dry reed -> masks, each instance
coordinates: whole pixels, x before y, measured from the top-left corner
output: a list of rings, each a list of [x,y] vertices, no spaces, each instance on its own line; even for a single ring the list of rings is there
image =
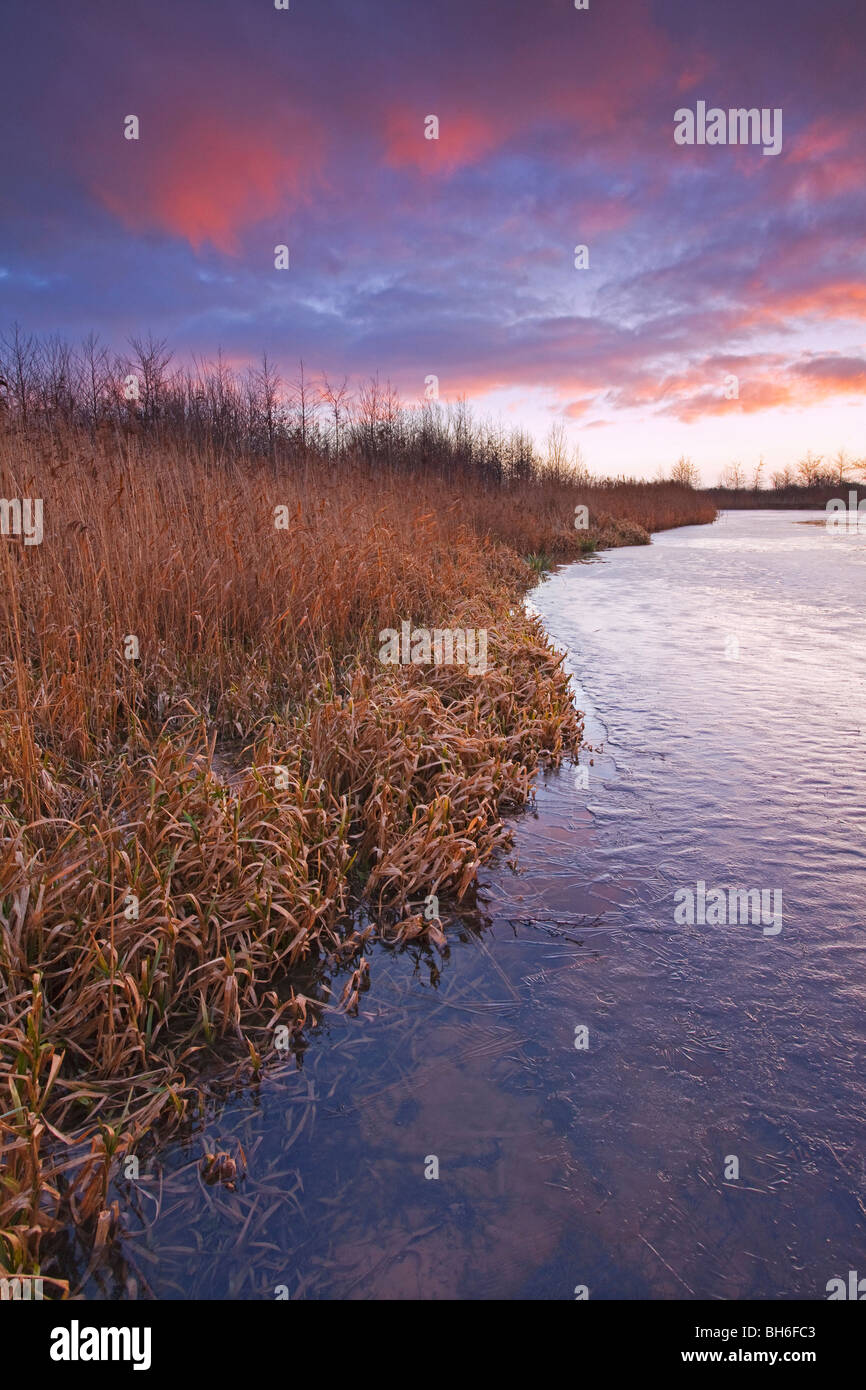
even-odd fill
[[[537,762],[575,751],[582,731],[559,659],[520,601],[534,574],[524,557],[573,558],[596,545],[648,540],[648,530],[712,517],[697,495],[678,488],[578,486],[556,477],[488,488],[425,474],[412,482],[355,457],[282,469],[246,458],[218,459],[210,448],[119,433],[15,428],[0,436],[0,489],[5,497],[44,498],[45,539],[36,547],[2,536],[0,766],[0,1272],[39,1272],[41,1242],[70,1220],[92,1229],[96,1247],[108,1240],[116,1216],[106,1206],[110,1171],[147,1130],[182,1118],[196,1077],[209,1059],[236,1052],[258,1071],[271,1051],[277,1024],[299,1034],[324,1007],[298,984],[327,952],[358,963],[337,1007],[352,1009],[369,981],[366,940],[347,925],[353,901],[398,909],[390,940],[426,936],[443,946],[442,928],[410,906],[431,893],[460,901],[485,860],[508,839],[502,816],[528,799]],[[464,666],[384,666],[378,659],[378,631],[405,621],[432,627],[488,629],[488,673],[473,677]],[[575,504],[589,505],[592,528],[574,531]],[[273,524],[284,506],[289,529]]]

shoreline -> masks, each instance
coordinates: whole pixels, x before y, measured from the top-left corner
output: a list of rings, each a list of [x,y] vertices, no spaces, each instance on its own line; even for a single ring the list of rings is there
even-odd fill
[[[99,1247],[110,1240],[118,1215],[105,1205],[111,1176],[149,1132],[181,1123],[209,1065],[236,1063],[257,1077],[277,1048],[301,1037],[326,1007],[350,1012],[369,983],[369,928],[346,930],[351,902],[362,901],[385,945],[446,944],[440,913],[466,900],[481,866],[510,839],[505,817],[528,803],[538,770],[578,751],[582,728],[561,662],[539,620],[524,611],[523,600],[548,565],[616,544],[650,541],[632,517],[605,514],[581,535],[568,530],[579,489],[526,489],[479,498],[427,479],[407,516],[402,488],[378,481],[373,534],[361,522],[344,548],[356,591],[370,579],[380,621],[347,610],[341,642],[327,637],[346,591],[329,585],[335,520],[358,523],[357,478],[296,486],[295,522],[307,523],[307,555],[322,556],[322,589],[309,589],[291,626],[301,688],[284,702],[285,686],[254,688],[244,610],[234,612],[239,646],[201,646],[187,608],[176,613],[176,691],[154,698],[167,676],[166,636],[150,638],[126,604],[158,612],[171,570],[173,535],[164,537],[166,575],[150,553],[138,581],[109,586],[104,623],[119,635],[140,629],[142,658],[119,674],[112,650],[91,627],[94,657],[71,668],[67,648],[23,653],[33,638],[27,584],[52,587],[78,569],[82,608],[107,580],[107,555],[153,519],[156,496],[197,497],[201,556],[183,554],[183,571],[218,572],[225,585],[211,597],[214,624],[226,623],[223,595],[259,573],[254,600],[278,606],[279,539],[253,521],[239,538],[238,527],[253,503],[264,516],[287,487],[251,463],[226,480],[181,458],[150,457],[146,488],[135,456],[105,461],[106,491],[132,497],[133,516],[115,506],[111,529],[86,533],[84,556],[76,533],[65,538],[67,557],[41,547],[48,574],[19,566],[13,601],[19,717],[7,725],[5,775],[18,785],[4,812],[2,1066],[18,1103],[0,1122],[0,1150],[9,1180],[0,1207],[0,1270],[55,1278],[54,1236],[72,1223]],[[375,636],[401,608],[416,620],[488,631],[491,647],[484,676],[460,666],[389,666],[374,657]],[[57,737],[73,681],[81,681],[79,728],[119,732],[96,760],[93,735]],[[321,1001],[310,984],[333,961],[352,970],[340,1000]],[[91,497],[93,478],[73,452],[63,477],[64,496]],[[58,674],[48,724],[34,680],[50,686],[52,661]],[[224,529],[226,493],[246,499],[232,532]],[[266,683],[278,670],[265,651],[255,660]],[[383,565],[396,592],[383,608]],[[301,674],[312,628],[311,677]],[[272,650],[285,650],[285,613]],[[245,767],[234,756],[240,743],[250,755]],[[283,574],[296,586],[297,559]],[[515,547],[537,541],[526,560]]]

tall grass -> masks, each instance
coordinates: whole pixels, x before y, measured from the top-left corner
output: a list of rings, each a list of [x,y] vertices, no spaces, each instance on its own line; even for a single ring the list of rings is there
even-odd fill
[[[17,408],[0,435],[0,495],[43,498],[46,535],[39,546],[0,536],[0,1085],[0,1270],[38,1272],[54,1232],[71,1219],[104,1243],[115,1218],[105,1204],[110,1171],[152,1127],[180,1120],[207,1058],[234,1054],[255,1072],[268,1062],[278,1024],[297,1036],[328,1008],[349,1008],[368,967],[362,958],[340,1001],[307,983],[323,962],[356,960],[368,935],[354,931],[347,909],[363,898],[372,916],[388,908],[388,940],[424,939],[444,948],[442,921],[417,909],[432,894],[457,901],[470,890],[479,867],[508,837],[502,814],[527,801],[536,764],[576,750],[582,730],[559,659],[519,600],[536,575],[525,557],[575,558],[592,546],[647,541],[650,529],[712,519],[713,509],[686,488],[625,483],[607,487],[534,468],[502,475],[425,456],[414,470],[410,453],[296,441],[296,452],[256,451],[178,427],[29,417]],[[378,632],[405,621],[432,628],[485,628],[489,634],[488,673],[473,677],[464,666],[383,666]],[[577,504],[589,507],[590,529],[573,528]]]

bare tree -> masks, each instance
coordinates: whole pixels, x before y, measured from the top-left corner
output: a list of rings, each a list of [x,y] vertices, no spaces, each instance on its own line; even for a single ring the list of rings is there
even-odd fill
[[[746,478],[742,464],[738,461],[734,461],[723,470],[720,481],[721,487],[733,490],[744,490]]]
[[[360,387],[358,398],[357,423],[361,446],[368,458],[372,459],[376,455],[380,432],[382,405],[382,394],[377,373]]]
[[[571,455],[571,480],[582,486],[591,485],[595,480],[586,460],[580,443],[576,443],[573,447]]]
[[[565,425],[562,420],[556,420],[551,425],[546,438],[546,465],[550,471],[559,475],[565,472],[568,466],[569,451]]]
[[[352,394],[348,386],[348,378],[344,376],[342,383],[338,385],[332,385],[327,376],[323,372],[320,393],[320,397],[328,406],[333,416],[334,457],[338,458],[340,454],[342,441],[341,430],[350,413]]]
[[[822,456],[815,455],[809,450],[796,464],[797,476],[802,486],[809,487],[813,486],[819,481],[821,473]]]
[[[139,378],[139,395],[142,417],[147,423],[156,420],[159,416],[166,385],[167,368],[174,354],[168,350],[165,340],[154,340],[150,333],[145,341],[136,337],[130,338],[130,344],[135,354],[131,364],[133,371]]]
[[[77,369],[72,350],[69,344],[57,336],[50,336],[44,344],[41,356],[41,374],[40,391],[46,423],[58,421],[69,424],[75,416],[78,392],[76,379]]]
[[[78,379],[80,383],[85,417],[91,428],[95,428],[105,407],[105,399],[109,389],[111,378],[107,349],[99,346],[97,337],[92,331],[82,342],[80,354]]]
[[[853,461],[849,459],[847,452],[844,447],[839,449],[832,459],[832,463],[834,472],[834,481],[841,486],[845,479],[847,473],[851,471],[854,466]]]
[[[397,439],[402,411],[401,401],[397,388],[393,386],[389,378],[381,394],[380,405],[380,418],[387,462],[390,468],[393,461],[394,450]]]
[[[311,434],[315,425],[315,419],[318,403],[315,389],[311,387],[306,378],[303,360],[299,359],[298,377],[291,384],[291,403],[300,436],[303,452],[305,458],[311,439]]]
[[[270,457],[274,458],[280,395],[281,379],[269,361],[267,353],[263,352],[260,366],[253,375],[255,398],[256,414],[260,414]]]
[[[32,337],[23,335],[17,321],[13,326],[11,334],[0,339],[0,350],[2,354],[3,368],[2,375],[7,382],[18,415],[22,422],[26,425],[30,411],[37,359],[37,345]]]
[[[700,480],[699,469],[688,456],[681,455],[671,471],[670,481],[680,486],[692,489],[696,488]]]

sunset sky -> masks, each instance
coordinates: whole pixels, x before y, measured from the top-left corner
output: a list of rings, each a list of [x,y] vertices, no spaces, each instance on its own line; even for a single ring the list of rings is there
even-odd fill
[[[686,451],[710,482],[735,458],[750,471],[763,453],[769,472],[804,452],[866,454],[866,6],[862,0],[595,0],[582,12],[569,0],[293,0],[287,12],[267,0],[3,0],[0,74],[3,174],[0,183],[0,332],[18,320],[27,331],[79,338],[92,328],[118,350],[135,331],[166,337],[179,356],[224,354],[240,366],[268,351],[289,377],[300,355],[311,373],[389,376],[409,401],[421,398],[427,375],[438,375],[443,400],[466,394],[485,412],[543,434],[560,417],[597,471],[652,475]],[[701,100],[714,107],[782,108],[783,150],[774,158],[757,146],[677,146],[673,113]],[[290,246],[290,270],[274,270],[274,246]],[[139,116],[140,140],[124,139],[124,117]],[[575,245],[589,246],[589,269],[574,269]],[[423,138],[426,115],[440,121],[439,141]],[[729,373],[739,377],[739,399],[725,399]]]

